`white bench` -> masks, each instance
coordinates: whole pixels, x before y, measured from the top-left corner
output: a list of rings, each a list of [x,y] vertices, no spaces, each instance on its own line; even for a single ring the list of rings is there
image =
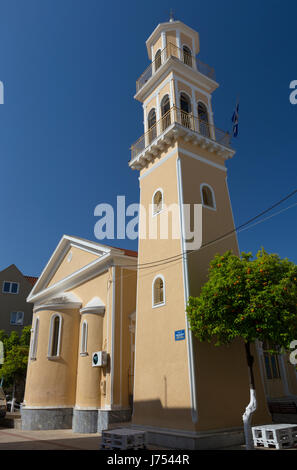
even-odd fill
[[[101,445],[101,449],[111,450],[116,449],[124,450],[131,449],[137,450],[146,448],[147,441],[146,436],[146,432],[132,429],[128,428],[120,428],[104,431],[102,431]]]
[[[280,449],[285,449],[290,448],[297,447],[297,425],[287,424],[271,424],[267,425],[256,426],[252,427],[252,431],[254,444],[255,447],[260,447]]]

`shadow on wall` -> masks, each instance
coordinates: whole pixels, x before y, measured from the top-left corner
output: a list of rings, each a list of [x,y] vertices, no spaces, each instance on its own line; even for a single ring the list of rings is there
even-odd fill
[[[174,429],[178,429],[187,431],[194,431],[194,424],[192,423],[191,410],[190,408],[170,408],[163,406],[160,399],[154,399],[156,400],[138,401],[134,401],[133,408],[132,423],[136,425],[143,425]]]
[[[133,405],[132,424],[138,425],[158,427],[160,428],[193,432],[194,431],[218,431],[222,429],[243,428],[242,416],[249,401],[244,406],[232,408],[233,400],[230,400],[228,404],[222,402],[222,410],[219,414],[216,407],[212,404],[211,397],[208,406],[200,409],[200,416],[198,407],[198,422],[193,423],[192,418],[191,407],[175,408],[163,406],[160,399],[144,401],[134,401]],[[233,414],[232,419],[228,422],[224,419],[226,413]],[[260,424],[256,413],[255,413],[252,425]]]

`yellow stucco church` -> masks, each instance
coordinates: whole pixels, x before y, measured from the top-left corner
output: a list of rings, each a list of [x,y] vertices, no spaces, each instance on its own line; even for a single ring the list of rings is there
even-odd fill
[[[213,69],[196,58],[200,51],[199,33],[181,22],[172,20],[157,26],[146,42],[150,65],[137,81],[135,98],[142,103],[144,115],[144,133],[133,146],[129,167],[139,172],[140,204],[138,253],[123,249],[110,247],[76,237],[64,236],[53,254],[28,298],[34,307],[30,353],[22,418],[22,429],[47,429],[72,428],[74,432],[99,432],[114,422],[132,421],[132,427],[148,430],[149,442],[167,445],[174,448],[208,448],[240,442],[242,438],[242,415],[249,401],[248,375],[243,342],[217,348],[210,344],[199,343],[191,334],[185,310],[189,295],[197,295],[206,278],[209,263],[214,254],[230,250],[239,254],[227,181],[226,160],[232,158],[235,153],[230,144],[230,135],[215,127],[212,106],[212,94],[218,86]],[[258,408],[254,416],[254,424],[270,423],[269,402],[297,403],[297,373],[286,356],[269,356],[260,342],[254,349]],[[192,250],[188,239],[185,206],[198,206],[203,249]],[[164,237],[161,232],[162,220],[174,221],[177,234]],[[152,227],[156,229],[154,237],[150,236]]]

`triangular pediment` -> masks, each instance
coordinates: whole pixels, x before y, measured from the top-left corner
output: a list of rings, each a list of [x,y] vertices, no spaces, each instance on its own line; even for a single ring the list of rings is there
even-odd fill
[[[36,296],[39,296],[48,291],[56,290],[61,284],[61,291],[65,290],[62,287],[68,279],[73,279],[85,270],[91,267],[101,259],[109,255],[113,251],[121,251],[116,249],[80,238],[64,235],[36,283],[27,300],[28,301],[34,302]]]

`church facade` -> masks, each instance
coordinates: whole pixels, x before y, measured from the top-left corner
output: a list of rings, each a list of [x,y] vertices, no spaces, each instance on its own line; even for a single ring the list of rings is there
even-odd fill
[[[106,428],[114,420],[129,420],[132,407],[132,426],[148,430],[151,442],[166,443],[177,448],[198,448],[203,440],[223,443],[226,434],[218,432],[228,430],[231,437],[241,439],[242,415],[249,401],[248,376],[243,341],[236,341],[230,346],[217,347],[199,342],[192,336],[186,316],[186,306],[189,295],[197,295],[207,276],[209,262],[214,255],[229,250],[239,254],[228,188],[226,161],[234,156],[229,134],[215,127],[211,95],[218,87],[213,69],[196,58],[200,50],[199,34],[178,20],[158,25],[146,42],[150,65],[137,81],[135,98],[142,103],[144,115],[144,133],[132,147],[130,168],[139,172],[140,194],[139,239],[138,254],[116,249],[70,237],[64,237],[28,298],[34,305],[34,320],[23,417],[23,429],[42,428],[41,422],[57,427],[72,427],[75,432],[96,432]],[[271,422],[268,400],[296,400],[297,390],[296,372],[285,356],[269,358],[260,343],[253,347],[258,406],[253,421],[258,424]],[[93,368],[91,355],[95,351],[107,352],[107,364]],[[174,226],[165,236],[162,227]],[[188,206],[193,208],[192,219],[187,212]],[[53,358],[51,348],[60,354]]]
[[[59,244],[27,299],[34,304],[32,330],[24,403],[22,410],[22,429],[52,429],[73,428],[74,432],[98,432],[112,420],[130,420],[134,362],[134,334],[136,299],[136,252],[112,248],[75,237],[63,236]]]

